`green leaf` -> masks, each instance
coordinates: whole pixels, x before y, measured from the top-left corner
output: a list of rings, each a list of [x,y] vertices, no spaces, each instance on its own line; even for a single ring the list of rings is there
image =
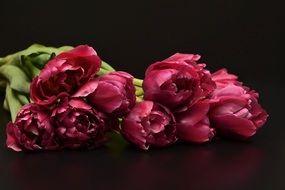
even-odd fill
[[[9,84],[11,88],[19,92],[28,94],[29,92],[30,81],[29,80],[27,76],[24,72],[23,70],[22,70],[18,67],[14,65],[5,65],[7,64],[0,66],[0,75],[6,79]]]
[[[39,60],[38,57],[34,57],[35,54],[31,54],[34,56],[28,55],[30,56],[26,56],[22,55],[21,58],[21,67],[26,73],[29,76],[30,80],[31,80],[40,73],[40,69],[42,68],[38,68],[38,65],[36,65],[37,64],[45,65],[48,62],[49,58],[48,60],[44,59],[45,60]],[[36,64],[34,62],[35,59],[36,61]],[[40,67],[42,67],[41,65]]]
[[[47,64],[49,60],[53,59],[56,55],[64,51],[66,51],[72,49],[72,47],[70,46],[64,46],[59,48],[47,47],[38,44],[34,44],[27,49],[23,51],[18,53],[18,56],[21,56],[21,63],[25,68],[25,70],[30,77],[31,79],[38,75],[41,69],[43,69],[46,64]]]
[[[4,64],[2,65],[6,64],[5,65],[9,64],[14,65],[19,65],[21,60],[20,61],[20,57],[16,54],[12,54],[14,55],[9,55],[4,58],[3,60]]]
[[[49,53],[40,52],[42,53],[37,53],[39,54],[35,57],[30,58],[30,61],[33,65],[34,66],[41,70],[48,62],[50,60],[54,57],[55,54],[53,53],[49,54]]]
[[[5,91],[7,82],[6,81],[5,79],[0,78],[0,90],[1,90]]]
[[[0,66],[4,64],[5,64],[5,59],[4,58],[0,58]]]
[[[60,53],[73,49],[73,47],[69,46],[64,46],[57,48],[53,47],[49,47],[38,44],[33,44],[33,45],[26,49],[26,50],[19,52],[21,55],[29,55],[36,52],[44,52],[50,54],[55,53],[57,55]]]
[[[65,52],[63,51],[68,51],[74,48],[75,47],[69,46],[64,46],[57,48],[60,50],[58,51]]]
[[[27,96],[24,95],[16,92],[15,93],[14,91],[15,95],[22,105],[24,105],[30,103],[29,98],[28,100]]]
[[[20,61],[21,56],[27,56],[32,54],[43,53],[50,55],[54,54],[58,55],[60,53],[73,49],[73,47],[71,46],[64,46],[57,48],[53,47],[49,47],[38,44],[34,44],[32,45],[26,49],[15,53],[7,56],[3,58],[0,58],[0,66],[6,64],[15,64],[17,65]]]
[[[5,98],[11,114],[12,121],[14,122],[16,118],[17,114],[20,110],[22,106],[21,102],[19,100],[16,96],[14,90],[8,85],[7,84],[6,91],[6,98]]]
[[[5,97],[3,104],[3,108],[8,111],[10,111],[9,108],[9,106],[6,98]]]

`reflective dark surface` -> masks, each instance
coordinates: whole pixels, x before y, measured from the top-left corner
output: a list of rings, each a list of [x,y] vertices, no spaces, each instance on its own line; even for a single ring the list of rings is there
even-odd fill
[[[142,78],[147,66],[157,60],[163,59],[177,52],[190,52],[202,54],[202,61],[207,63],[211,72],[226,66],[233,73],[238,74],[244,83],[260,92],[260,102],[270,115],[268,122],[250,142],[242,142],[217,140],[210,144],[202,145],[192,145],[180,143],[166,149],[152,150],[146,152],[135,149],[128,145],[118,147],[116,143],[91,151],[68,151],[25,153],[16,153],[5,148],[5,126],[10,116],[0,108],[0,190],[67,189],[147,189],[151,190],[166,189],[220,189],[246,190],[259,189],[285,189],[284,174],[285,169],[284,106],[285,93],[284,76],[285,67],[284,60],[284,7],[279,0],[264,1],[254,0],[240,0],[236,1],[222,0],[169,0],[147,1],[94,1],[83,0],[79,1],[55,0],[44,1],[28,0],[0,0],[0,57],[25,48],[35,42],[53,46],[87,44],[95,47],[102,59],[108,62],[119,70],[124,70]]]

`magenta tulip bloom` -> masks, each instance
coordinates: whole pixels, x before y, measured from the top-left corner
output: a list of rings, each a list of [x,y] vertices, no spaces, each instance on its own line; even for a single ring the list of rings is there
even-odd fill
[[[199,55],[187,54],[180,54],[178,53],[163,61],[155,63],[149,66],[146,72],[144,82],[143,81],[144,97],[145,99],[155,101],[160,103],[170,108],[177,108],[186,107],[195,103],[201,99],[205,98],[213,91],[215,87],[215,83],[211,79],[210,71],[204,70],[205,64],[197,64],[196,62],[200,57]]]
[[[253,91],[249,91],[249,89],[242,86],[238,86],[233,84],[229,84],[224,87],[218,88],[213,92],[211,100],[211,106],[209,115],[211,124],[216,130],[218,135],[225,137],[240,139],[242,140],[247,139],[255,134],[257,130],[263,126],[266,121],[268,116],[266,112],[257,102],[258,94]]]
[[[235,75],[227,73],[229,72],[224,68],[222,69],[221,69],[217,71],[210,76],[212,76],[212,80],[215,82],[217,87],[220,88],[224,87],[230,84],[241,85],[243,84],[239,81],[238,82],[238,77]]]
[[[10,122],[7,126],[6,130],[7,134],[7,138],[6,143],[7,147],[15,151],[30,150],[50,150],[57,149],[58,146],[54,139],[54,130],[51,124],[50,119],[50,115],[44,110],[36,104],[28,104],[23,106],[18,114],[14,123]]]
[[[192,106],[187,109],[187,110],[176,114],[177,128],[177,134],[179,138],[187,142],[198,143],[202,143],[210,141],[214,136],[214,129],[211,128],[210,125],[208,117],[209,106],[209,102],[208,100],[204,100],[198,102]]]
[[[56,135],[61,146],[64,147],[73,149],[80,148],[91,148],[99,146],[106,142],[106,134],[111,128],[118,124],[116,119],[106,117],[104,114],[95,110],[81,99],[75,98],[68,100],[66,97],[59,106],[54,109],[52,113],[52,119],[55,129]]]
[[[105,113],[111,114],[117,117],[121,117],[128,113],[135,104],[136,98],[135,92],[135,88],[133,84],[133,76],[125,72],[112,72],[105,75],[99,77],[88,82],[77,91],[72,97],[86,97],[88,103],[97,109]]]
[[[135,106],[122,122],[122,127],[121,132],[124,137],[130,142],[142,149],[147,150],[150,146],[157,147],[164,147],[174,143],[177,139],[176,134],[175,120],[171,112],[165,107],[155,103],[151,101],[144,101],[136,104]]]
[[[85,45],[81,45],[67,52],[62,53],[57,56],[46,64],[44,68],[37,77],[34,78],[31,84],[30,93],[31,99],[36,103],[42,105],[50,105],[62,97],[68,96],[78,90],[78,88],[88,81],[91,78],[95,76],[96,72],[100,69],[101,63],[100,59],[93,48]]]

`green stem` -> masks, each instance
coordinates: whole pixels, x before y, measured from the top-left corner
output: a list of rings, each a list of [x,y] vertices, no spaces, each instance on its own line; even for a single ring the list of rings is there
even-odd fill
[[[143,80],[135,78],[134,80],[134,84],[139,87],[142,87],[143,81]]]
[[[109,71],[115,71],[115,69],[107,63],[103,61],[102,60],[101,67],[102,68]]]
[[[144,99],[140,96],[136,96],[136,101],[138,102],[142,102],[143,100]]]
[[[111,71],[108,70],[101,67],[100,69],[96,74],[97,76],[101,76],[111,72]],[[143,80],[135,78],[133,83],[134,83],[135,86],[139,88],[143,88],[142,87]]]
[[[96,74],[96,75],[101,76],[106,74],[110,72],[111,71],[105,70],[107,69],[100,68],[100,69]]]
[[[136,96],[140,96],[144,94],[144,92],[142,88],[138,87],[136,87]]]

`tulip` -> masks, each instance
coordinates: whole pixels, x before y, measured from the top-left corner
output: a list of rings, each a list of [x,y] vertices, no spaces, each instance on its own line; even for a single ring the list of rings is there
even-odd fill
[[[194,104],[198,101],[206,97],[213,91],[215,87],[215,83],[211,79],[210,71],[204,70],[205,64],[197,64],[196,62],[200,57],[199,55],[187,54],[180,54],[178,53],[163,61],[155,63],[149,66],[146,72],[144,82],[143,81],[144,97],[145,99],[155,101],[163,105],[172,109],[181,109],[181,107],[186,107]]]
[[[133,84],[133,76],[125,72],[111,72],[109,73],[89,81],[78,90],[72,97],[85,97],[90,105],[101,111],[105,113],[110,114],[116,117],[121,117],[127,114],[135,104],[136,98],[135,92],[135,88]]]
[[[229,84],[224,87],[218,88],[213,92],[211,99],[211,106],[209,114],[210,121],[212,126],[216,129],[218,135],[229,138],[233,138],[243,140],[247,139],[251,137],[263,126],[267,119],[268,115],[264,109],[258,104],[258,95],[255,91],[250,91],[249,88],[232,84]]]
[[[175,120],[173,114],[165,107],[154,102],[150,101],[143,101],[136,104],[129,114],[124,119],[122,123],[121,133],[127,140],[136,146],[144,150],[148,150],[150,146],[157,147],[163,147],[168,146],[174,143],[177,139],[176,135],[176,131]]]
[[[34,78],[31,84],[30,93],[31,99],[36,103],[42,105],[48,106],[61,99],[62,98],[74,93],[84,84],[89,80],[95,76],[96,72],[100,69],[101,61],[97,54],[93,48],[85,45],[81,45],[69,51],[60,54],[46,64],[45,66],[38,76]]]
[[[214,136],[214,131],[215,130],[210,127],[210,123],[208,117],[209,106],[209,102],[208,100],[204,100],[198,102],[192,106],[187,109],[187,110],[176,114],[177,128],[177,134],[179,138],[179,139],[183,140],[187,142],[198,143],[202,143],[210,141]]]
[[[57,138],[61,147],[74,149],[79,148],[92,148],[97,147],[105,143],[107,139],[105,134],[110,131],[111,127],[115,127],[118,123],[117,119],[112,118],[108,118],[104,113],[99,112],[94,109],[80,98],[72,98],[70,99],[66,98],[53,110],[51,118],[54,125]]]
[[[54,128],[53,128],[50,120],[50,116],[47,112],[37,105],[32,103],[33,104],[28,104],[22,107],[22,108],[18,114],[14,123],[10,122],[7,126],[6,130],[7,134],[7,138],[6,143],[7,147],[15,151],[30,150],[53,150],[59,148],[54,138]]]
[[[235,75],[228,73],[227,69],[223,68],[224,69],[221,69],[217,71],[211,75],[212,79],[216,84],[216,85],[218,88],[228,86],[226,85],[233,84],[238,85],[242,85],[242,84],[239,80],[238,82],[238,77]]]

